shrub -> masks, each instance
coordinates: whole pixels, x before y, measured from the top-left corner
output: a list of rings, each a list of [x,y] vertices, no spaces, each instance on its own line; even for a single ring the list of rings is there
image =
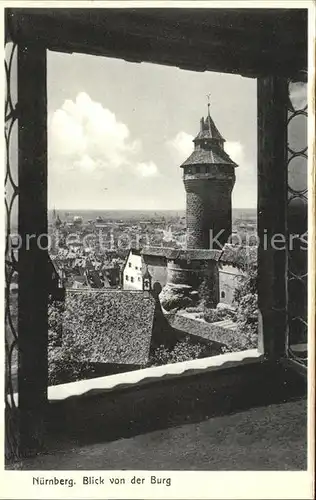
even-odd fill
[[[211,323],[215,322],[220,321],[221,317],[220,319],[219,311],[216,309],[207,309],[204,314],[204,318],[206,322]]]
[[[252,332],[257,332],[258,324],[258,307],[257,284],[257,270],[255,265],[251,265],[248,269],[245,275],[240,278],[238,286],[236,288],[234,295],[234,300],[237,306],[237,322],[240,328],[248,327],[254,331]]]
[[[62,320],[63,310],[64,306],[62,302],[55,301],[49,305],[48,312],[48,342],[51,347],[56,347],[61,345],[62,333]]]
[[[206,273],[205,277],[204,278],[199,287],[198,291],[200,302],[201,305],[207,308],[213,307],[216,303],[215,299],[214,290],[213,279]]]
[[[219,308],[215,309],[210,309],[206,310],[204,314],[204,318],[208,323],[212,323],[228,319],[230,319],[234,321],[236,320],[236,313],[234,310],[227,308]]]
[[[73,350],[62,347],[54,347],[49,344],[48,351],[48,373],[49,385],[53,385],[75,381],[92,376],[94,372],[94,368],[90,363],[83,361],[78,361],[78,358]]]
[[[195,318],[198,319],[204,319],[205,315],[205,312],[197,312],[199,313],[195,313]]]
[[[163,289],[159,297],[162,307],[167,311],[183,309],[194,306],[196,302],[196,297],[190,288],[186,287],[175,287],[166,285]]]
[[[258,307],[257,284],[257,272],[256,265],[253,264],[248,267],[244,276],[240,277],[239,283],[234,294],[234,300],[237,307],[236,316],[237,329],[235,337],[226,350],[231,352],[240,350],[244,350],[254,348],[257,346],[258,333]]]
[[[205,307],[201,304],[196,306],[190,307],[188,307],[184,310],[188,313],[203,313],[205,311]]]
[[[257,340],[258,336],[256,331],[248,326],[242,328],[238,326],[234,336],[233,334],[228,346],[223,347],[223,352],[235,352],[255,348],[257,345]]]
[[[183,297],[178,296],[163,300],[161,301],[162,305],[166,311],[170,311],[184,309],[188,306],[190,306],[194,303],[192,299],[188,297]]]
[[[153,353],[150,358],[150,366],[158,366],[166,364],[179,362],[186,361],[199,358],[204,356],[208,354],[209,347],[201,343],[193,343],[187,338],[177,342],[173,348],[174,349],[169,349],[162,345],[155,349]]]

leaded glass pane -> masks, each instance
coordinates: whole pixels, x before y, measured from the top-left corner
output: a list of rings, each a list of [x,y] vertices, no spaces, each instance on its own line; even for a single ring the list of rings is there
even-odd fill
[[[288,130],[288,230],[289,234],[288,277],[288,354],[291,358],[303,364],[307,364],[307,120],[307,84],[302,82],[289,82]]]

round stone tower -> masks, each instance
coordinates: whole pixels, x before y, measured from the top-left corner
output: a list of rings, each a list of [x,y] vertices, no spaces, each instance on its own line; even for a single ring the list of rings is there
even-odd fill
[[[221,135],[210,115],[208,104],[208,114],[206,119],[202,118],[200,124],[200,130],[194,141],[194,150],[187,160],[180,166],[183,170],[183,178],[186,191],[187,248],[204,249],[212,248],[217,249],[222,248],[231,234],[232,225],[231,202],[231,195],[235,180],[235,169],[237,165],[224,150],[224,144],[225,140]]]

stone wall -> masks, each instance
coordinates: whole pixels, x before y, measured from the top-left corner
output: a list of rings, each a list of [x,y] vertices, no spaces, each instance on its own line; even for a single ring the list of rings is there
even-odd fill
[[[196,337],[206,339],[220,344],[224,346],[228,346],[232,343],[236,336],[236,331],[229,328],[225,328],[220,324],[225,322],[208,323],[202,320],[191,318],[185,315],[177,313],[178,314],[168,316],[169,323],[176,329],[180,330]]]
[[[192,289],[198,291],[199,288],[204,281],[206,282],[213,298],[214,308],[218,302],[219,296],[218,263],[212,260],[208,261],[191,261],[191,262],[184,260],[176,259],[174,260],[168,260],[167,271],[167,283],[171,285],[186,285],[192,287]]]
[[[194,262],[190,263],[185,260],[169,260],[167,266],[167,282],[170,284],[180,284],[192,286],[195,289],[197,289],[200,283],[203,278],[205,271],[204,267],[198,262]]]
[[[165,257],[161,256],[143,255],[143,265],[145,269],[147,265],[147,267],[149,272],[152,277],[152,281],[153,285],[156,282],[160,283],[163,288],[167,282],[167,261]]]
[[[226,181],[222,180],[201,179],[197,180],[192,179],[184,181],[187,194],[186,199],[187,248],[210,248],[210,232],[211,230],[214,237],[219,233],[218,240],[220,243],[220,248],[224,245],[231,233],[232,222],[231,209],[231,193],[233,185],[230,179]],[[218,248],[214,243],[211,248]]]

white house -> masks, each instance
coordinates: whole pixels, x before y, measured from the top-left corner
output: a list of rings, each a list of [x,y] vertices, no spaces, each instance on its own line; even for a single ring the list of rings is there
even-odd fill
[[[130,249],[129,253],[124,265],[123,270],[123,277],[122,281],[124,290],[143,290],[143,265],[142,261],[141,250],[135,249]]]

